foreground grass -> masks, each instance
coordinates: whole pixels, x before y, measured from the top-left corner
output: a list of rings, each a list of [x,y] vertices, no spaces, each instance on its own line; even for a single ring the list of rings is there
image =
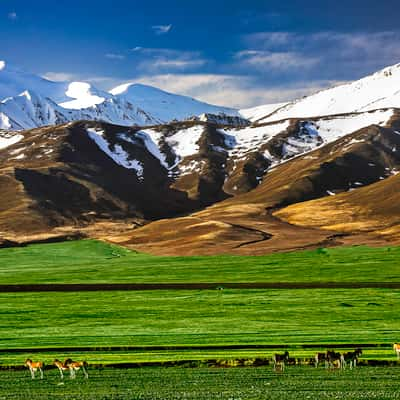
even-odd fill
[[[360,281],[367,282],[395,281],[400,282],[400,248],[380,248],[356,247],[321,249],[313,251],[292,252],[253,257],[239,256],[179,257],[159,257],[136,253],[120,247],[93,240],[82,240],[69,242],[29,246],[22,248],[0,249],[0,282],[4,284],[27,283],[115,283],[130,282],[134,283],[201,282],[297,282],[302,281],[325,282],[329,281],[344,282]]]
[[[398,399],[398,368],[390,367],[383,368],[363,367],[353,371],[328,371],[311,367],[291,367],[283,373],[276,373],[270,368],[247,368],[221,369],[199,368],[194,369],[184,368],[145,368],[125,370],[89,370],[90,377],[87,381],[80,377],[74,381],[67,379],[61,384],[56,370],[46,371],[45,379],[32,381],[28,372],[0,372],[0,399],[11,399],[39,398],[43,400],[56,398],[61,399],[102,400],[109,399],[132,400],[139,399],[143,400],[214,399],[294,399],[298,400],[307,399]]]
[[[342,343],[392,343],[397,341],[400,324],[398,313],[400,306],[400,291],[385,289],[354,289],[350,290],[328,289],[297,290],[217,290],[113,292],[86,292],[64,293],[57,292],[35,293],[0,293],[0,349],[40,347],[81,346],[153,346],[212,345],[217,346],[262,344],[291,345],[311,343],[329,344]]]

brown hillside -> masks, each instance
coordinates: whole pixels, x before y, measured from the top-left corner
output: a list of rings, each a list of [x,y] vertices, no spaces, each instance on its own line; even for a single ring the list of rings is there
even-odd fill
[[[343,193],[339,195],[307,202],[295,204],[278,211],[274,215],[292,224],[302,226],[311,227],[350,233],[372,232],[385,238],[400,241],[400,175],[399,174],[352,192]]]
[[[284,163],[268,173],[260,185],[248,193],[231,198],[207,208],[188,217],[154,222],[135,231],[133,235],[123,235],[108,237],[109,240],[143,251],[159,254],[211,254],[220,253],[243,254],[264,254],[268,252],[309,248],[347,243],[386,243],[384,238],[370,231],[326,229],[320,229],[320,226],[292,224],[278,218],[276,210],[295,203],[307,204],[307,201],[323,197],[330,200],[328,193],[354,194],[355,198],[361,187],[373,184],[389,177],[393,170],[400,167],[400,136],[392,129],[371,126],[305,155]],[[376,203],[380,201],[380,194],[376,193]],[[387,183],[390,187],[393,181],[387,179]]]

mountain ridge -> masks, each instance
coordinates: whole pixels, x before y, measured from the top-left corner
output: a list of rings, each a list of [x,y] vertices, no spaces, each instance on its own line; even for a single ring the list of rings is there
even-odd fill
[[[119,89],[120,98],[104,96],[104,100],[88,109],[66,109],[50,99],[29,90],[0,102],[0,122],[20,127],[18,131],[0,129],[0,237],[7,241],[18,242],[57,236],[88,235],[156,254],[214,254],[224,252],[235,254],[262,254],[268,252],[358,243],[380,243],[400,238],[395,227],[384,214],[377,223],[367,211],[350,214],[366,226],[379,227],[379,232],[353,229],[350,222],[346,229],[336,229],[332,221],[335,212],[321,212],[321,219],[309,224],[305,221],[312,212],[312,204],[334,210],[334,199],[348,199],[342,204],[357,204],[360,210],[368,206],[366,202],[383,202],[384,195],[396,193],[397,179],[388,179],[400,171],[400,108],[393,106],[359,111],[360,97],[353,98],[357,111],[318,115],[309,107],[309,116],[293,117],[284,114],[294,103],[267,105],[243,111],[253,122],[240,117],[236,110],[234,115],[205,113],[166,123],[162,120],[165,110],[151,114],[131,103],[155,104],[164,98],[171,111],[180,102],[199,102],[142,85],[127,84]],[[373,81],[374,106],[396,98],[397,88],[390,88],[392,94],[383,101],[374,81],[391,79],[400,69],[397,65],[364,79],[360,90]],[[78,85],[75,89],[86,93],[89,102],[103,95],[89,86]],[[343,98],[340,87],[323,91],[325,97],[340,91],[331,112]],[[296,103],[315,101],[313,95]],[[124,113],[130,106],[130,115]]]
[[[95,120],[128,126],[135,125],[152,125],[162,123],[167,123],[173,120],[184,120],[204,114],[210,114],[239,117],[238,111],[232,108],[216,106],[196,100],[190,97],[173,94],[151,86],[135,83],[124,84],[107,92],[98,89],[89,83],[83,82],[53,82],[41,77],[30,74],[8,65],[3,60],[0,70],[0,129],[19,130],[80,120]],[[21,108],[20,103],[20,95],[27,92],[37,100]],[[32,118],[35,113],[42,114],[46,112],[59,115],[58,119],[45,118],[45,120]],[[23,115],[27,108],[27,115]]]

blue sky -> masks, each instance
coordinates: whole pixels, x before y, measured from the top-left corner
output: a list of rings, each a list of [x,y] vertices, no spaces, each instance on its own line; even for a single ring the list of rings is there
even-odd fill
[[[109,89],[123,82],[136,81],[154,85],[170,91],[193,96],[209,102],[239,107],[289,100],[338,83],[356,79],[389,65],[400,62],[400,29],[398,21],[398,2],[393,0],[302,1],[210,0],[193,1],[189,0],[106,1],[100,0],[70,1],[26,0],[0,0],[0,58],[51,79],[88,80],[102,89]]]

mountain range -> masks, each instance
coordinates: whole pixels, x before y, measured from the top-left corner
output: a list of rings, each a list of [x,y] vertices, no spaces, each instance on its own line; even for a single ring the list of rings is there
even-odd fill
[[[135,83],[129,83],[121,85],[107,92],[100,90],[85,82],[53,82],[41,77],[30,74],[0,61],[0,129],[15,130],[28,129],[50,125],[55,125],[78,120],[90,120],[107,122],[126,126],[139,125],[151,125],[169,122],[173,120],[183,120],[203,114],[225,115],[239,117],[239,113],[232,108],[214,106],[189,97],[172,94],[153,87]]]
[[[295,101],[240,110],[216,106],[140,84],[126,83],[105,93],[84,82],[53,82],[0,62],[0,149],[0,243],[7,245],[76,236],[96,237],[153,254],[263,254],[268,252],[350,244],[383,244],[400,242],[399,172],[400,168],[400,64],[386,68],[358,81],[334,87]]]

